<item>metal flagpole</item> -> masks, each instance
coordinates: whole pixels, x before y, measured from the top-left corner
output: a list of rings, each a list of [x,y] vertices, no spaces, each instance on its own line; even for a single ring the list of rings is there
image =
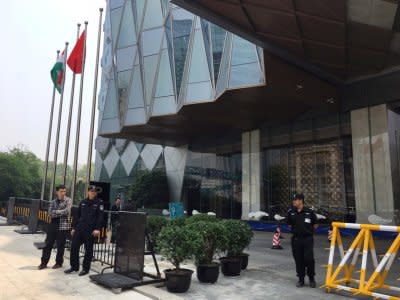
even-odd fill
[[[49,154],[51,141],[52,129],[53,117],[54,111],[55,93],[56,89],[54,84],[53,86],[52,101],[51,105],[50,114],[49,128],[48,130],[47,145],[45,159],[45,163],[44,174],[42,183],[41,194],[41,198],[39,199],[43,200],[44,199],[45,189],[47,179],[48,167]],[[58,59],[60,51],[61,50],[57,50],[57,59]]]
[[[70,101],[69,112],[67,128],[66,139],[64,155],[64,162],[63,179],[63,183],[65,186],[67,177],[68,159],[69,146],[70,138],[70,132],[71,122],[73,109],[73,105],[75,86],[75,80],[76,76],[75,72],[73,72],[72,81],[71,92]],[[80,30],[81,23],[80,25],[78,22],[77,27],[77,41],[79,40]]]
[[[59,105],[58,122],[56,134],[55,148],[53,164],[54,164],[53,169],[53,173],[49,194],[49,200],[52,200],[56,176],[57,163],[58,151],[59,137],[60,133],[61,121],[64,92],[66,73],[66,60],[68,52],[68,42],[65,43],[64,58],[64,65],[63,63],[64,72],[62,82],[62,88]]]
[[[74,201],[75,193],[75,189],[77,173],[78,152],[79,148],[80,126],[81,119],[82,101],[83,92],[84,74],[85,67],[86,53],[87,26],[89,22],[85,21],[85,28],[84,30],[85,34],[83,46],[83,47],[82,70],[80,84],[79,102],[78,107],[77,126],[76,130],[75,147],[74,157],[73,168],[73,173],[71,191],[71,197],[72,201]]]
[[[93,91],[92,108],[91,114],[90,133],[88,151],[87,165],[86,176],[86,188],[89,184],[90,180],[91,169],[92,155],[93,142],[94,128],[95,115],[97,95],[97,86],[98,74],[99,56],[101,36],[101,30],[102,18],[103,8],[99,9],[100,14],[99,19],[98,34],[97,47],[95,67],[95,74]]]

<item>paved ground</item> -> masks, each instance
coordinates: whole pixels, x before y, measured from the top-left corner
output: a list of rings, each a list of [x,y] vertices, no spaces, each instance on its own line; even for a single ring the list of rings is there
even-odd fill
[[[257,232],[249,249],[250,258],[248,270],[242,272],[241,276],[233,278],[225,277],[221,274],[217,283],[213,285],[200,284],[194,273],[191,287],[188,293],[177,295],[169,294],[164,287],[147,286],[138,289],[139,293],[132,290],[116,295],[109,290],[91,283],[88,277],[79,277],[75,275],[67,276],[60,270],[55,270],[50,269],[39,271],[36,268],[40,260],[40,252],[33,247],[33,241],[43,241],[45,235],[21,235],[12,231],[17,227],[0,226],[0,268],[1,272],[0,289],[0,299],[55,299],[107,299],[111,298],[140,300],[145,299],[164,299],[222,300],[249,299],[253,300],[270,299],[291,299],[295,300],[314,299],[351,299],[348,294],[326,294],[324,289],[313,289],[306,287],[299,289],[295,287],[296,279],[294,271],[294,263],[291,255],[289,235],[285,233],[286,239],[282,240],[283,250],[270,250],[272,233]],[[329,246],[325,237],[318,236],[315,243],[316,247],[317,284],[322,285],[325,278],[325,270],[322,265],[327,263],[328,251],[324,249]],[[398,286],[400,281],[396,281],[400,267],[400,261],[396,260],[392,270],[392,274],[389,281]],[[388,244],[387,240],[376,240],[377,252],[383,254]],[[145,271],[154,273],[154,268],[147,258]],[[161,270],[172,267],[159,257]],[[183,266],[189,268],[195,268],[191,264]],[[346,245],[352,239],[344,239]],[[94,265],[95,269],[100,267]],[[150,297],[145,297],[144,293]]]
[[[44,235],[22,235],[18,234],[13,231],[16,227],[0,226],[0,268],[1,272],[0,287],[0,300],[16,299],[38,299],[42,300],[49,299],[96,299],[96,300],[117,298],[122,299],[146,300],[151,298],[146,297],[132,290],[116,295],[109,291],[101,287],[91,283],[88,277],[80,278],[77,274],[71,275],[65,275],[61,269],[57,270],[47,269],[38,271],[37,268],[40,262],[40,252],[33,245],[33,241],[43,241]],[[54,263],[53,259],[49,265]]]

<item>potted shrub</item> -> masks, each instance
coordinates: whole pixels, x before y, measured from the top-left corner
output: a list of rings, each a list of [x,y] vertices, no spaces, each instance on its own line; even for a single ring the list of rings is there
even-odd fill
[[[198,215],[194,215],[185,219],[185,223],[189,225],[190,224],[195,223],[201,221],[212,222],[216,222],[220,220],[215,216],[204,214],[196,214]]]
[[[239,220],[225,220],[221,222],[225,227],[227,242],[223,248],[223,250],[227,256],[220,259],[221,263],[221,270],[224,275],[229,276],[236,276],[240,275],[240,269],[247,269],[248,259],[248,254],[243,252],[245,248],[249,245],[253,236],[253,233],[250,227],[246,222]]]
[[[198,221],[186,226],[192,231],[193,235],[197,237],[194,241],[194,254],[198,281],[205,283],[214,283],[218,280],[219,274],[219,263],[214,261],[215,255],[220,252],[226,243],[226,238],[225,227],[219,222]],[[198,232],[198,235],[194,234]]]
[[[149,236],[149,243],[147,246],[148,250],[152,251],[150,250],[156,249],[157,243],[157,238],[162,228],[166,226],[168,224],[168,220],[164,217],[160,216],[149,216],[147,217],[146,228],[147,232]]]
[[[180,264],[186,259],[190,259],[193,255],[193,240],[197,239],[189,229],[187,226],[182,226],[170,224],[161,229],[157,239],[157,249],[161,255],[162,255],[173,264],[175,268],[164,270],[166,278],[166,286],[169,292],[178,293],[185,293],[189,288],[191,283],[191,279],[193,271],[192,270],[180,268]]]

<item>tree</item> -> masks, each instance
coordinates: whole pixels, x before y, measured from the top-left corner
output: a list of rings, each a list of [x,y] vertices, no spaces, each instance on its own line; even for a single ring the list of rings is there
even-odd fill
[[[26,149],[14,147],[8,152],[0,152],[0,201],[7,200],[8,197],[13,196],[35,198],[40,197],[42,175],[41,168],[42,161],[34,154]]]
[[[151,208],[160,209],[168,207],[169,199],[169,192],[167,178],[165,172],[158,170],[154,170],[152,171],[138,171],[136,175],[134,176],[134,180],[128,191],[128,196],[129,200],[132,204],[135,203],[138,208],[144,207],[145,208]]]

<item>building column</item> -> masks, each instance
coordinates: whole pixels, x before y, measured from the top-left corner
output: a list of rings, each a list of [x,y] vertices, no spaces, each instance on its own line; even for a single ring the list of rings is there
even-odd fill
[[[164,156],[168,183],[170,196],[171,201],[182,201],[182,193],[184,174],[185,170],[188,147],[187,145],[180,147],[164,147]]]
[[[260,130],[254,130],[252,131],[242,133],[242,219],[248,219],[249,212],[253,212],[260,211],[261,207],[262,183],[262,176],[261,172],[262,168],[261,146],[260,141]]]
[[[393,191],[392,170],[390,154],[388,111],[386,104],[364,108],[352,111],[351,116],[353,156],[354,178],[357,219],[357,223],[368,223],[368,215],[375,214],[386,219],[394,219],[394,202]]]

